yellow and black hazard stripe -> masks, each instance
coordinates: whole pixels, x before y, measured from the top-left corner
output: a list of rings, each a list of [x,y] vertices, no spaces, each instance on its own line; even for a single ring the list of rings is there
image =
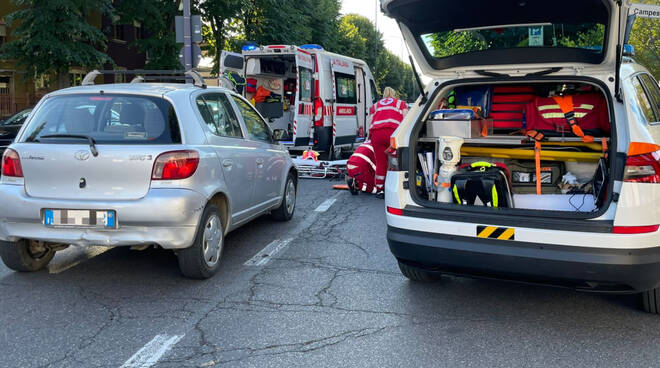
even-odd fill
[[[490,226],[477,226],[477,236],[480,238],[485,238],[503,240],[515,240],[515,229],[513,228],[498,227]]]

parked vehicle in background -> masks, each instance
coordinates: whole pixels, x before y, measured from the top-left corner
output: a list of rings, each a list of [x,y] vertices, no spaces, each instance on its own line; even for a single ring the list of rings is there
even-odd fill
[[[469,3],[425,0],[382,0],[382,9],[401,24],[403,35],[425,74],[434,78],[392,138],[392,157],[385,188],[389,246],[405,276],[414,281],[435,281],[442,273],[513,280],[567,287],[584,291],[618,293],[641,293],[645,311],[660,315],[660,88],[649,72],[622,51],[630,28],[627,2],[604,0],[536,2],[499,2],[476,0]],[[475,41],[467,47],[433,49],[446,40]],[[424,179],[424,169],[441,175],[434,183]],[[469,105],[464,109],[446,106],[450,96],[455,96],[458,105]],[[594,44],[578,44],[584,34],[589,33]],[[431,7],[442,7],[443,12],[428,13]],[[450,179],[443,181],[443,175],[453,169]],[[487,119],[474,118],[474,109]]]
[[[222,51],[220,74],[233,72],[245,77],[247,84],[238,88],[248,100],[255,99],[257,108],[268,121],[278,140],[292,151],[313,150],[326,153],[329,159],[338,157],[342,150],[352,151],[355,144],[363,141],[369,129],[368,113],[370,108],[378,99],[377,88],[369,67],[364,61],[328,52],[318,45],[270,45],[266,46],[246,45],[241,54]],[[271,94],[264,101],[258,97],[264,93]]]
[[[35,271],[45,267],[57,251],[70,245],[137,246],[156,245],[176,252],[182,274],[194,278],[209,278],[218,270],[226,233],[267,212],[277,220],[288,221],[293,216],[296,202],[297,174],[286,149],[273,140],[270,128],[257,111],[241,96],[221,88],[207,88],[199,78],[195,85],[142,83],[85,86],[66,89],[49,94],[40,101],[16,139],[4,153],[0,184],[0,257],[9,268],[19,271]],[[92,73],[86,83],[95,79]]]
[[[18,133],[18,132],[29,115],[32,110],[33,109],[29,108],[21,111],[0,122],[0,155],[2,154],[8,145],[12,143]]]

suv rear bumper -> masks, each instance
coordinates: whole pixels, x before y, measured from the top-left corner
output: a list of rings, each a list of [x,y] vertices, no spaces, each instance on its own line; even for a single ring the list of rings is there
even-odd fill
[[[36,198],[27,196],[22,185],[0,185],[0,241],[15,241],[19,239],[28,239],[79,245],[122,246],[150,244],[157,244],[166,249],[176,249],[187,248],[193,243],[200,217],[207,200],[200,194],[194,191],[185,189],[151,189],[144,198],[136,200],[118,201],[104,200],[67,200]],[[44,226],[41,218],[42,208],[67,209],[116,210],[118,229],[96,229],[77,227],[62,227],[52,228]]]
[[[566,287],[586,291],[620,293],[640,292],[660,286],[660,247],[637,249],[612,249],[554,245],[459,236],[415,231],[388,226],[387,237],[391,252],[398,260],[429,270],[458,275],[502,279]]]

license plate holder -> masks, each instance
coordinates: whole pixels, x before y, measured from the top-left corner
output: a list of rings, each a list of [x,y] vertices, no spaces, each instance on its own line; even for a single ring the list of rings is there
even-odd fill
[[[46,209],[42,210],[42,223],[47,227],[67,227],[88,228],[111,229],[117,228],[117,224],[116,211],[112,210],[90,210],[68,209]]]

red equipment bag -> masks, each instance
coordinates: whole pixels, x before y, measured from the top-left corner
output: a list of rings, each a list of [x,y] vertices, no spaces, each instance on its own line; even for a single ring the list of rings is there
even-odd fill
[[[572,117],[564,111],[556,99],[563,99],[563,97],[550,98],[538,97],[528,104],[526,108],[527,130],[541,131],[547,136],[567,135],[572,136],[575,130],[570,125],[569,118],[576,120],[578,126],[586,135],[595,136],[609,136],[610,132],[610,123],[607,104],[603,95],[596,93],[581,94],[571,95],[573,108]]]
[[[494,87],[491,108],[491,112],[489,118],[493,119],[493,127],[496,129],[523,129],[524,113],[527,104],[532,101],[535,97],[533,88],[529,86],[501,86],[499,87]]]
[[[247,78],[246,81],[246,92],[249,93],[256,93],[257,91],[257,79],[253,78]]]

